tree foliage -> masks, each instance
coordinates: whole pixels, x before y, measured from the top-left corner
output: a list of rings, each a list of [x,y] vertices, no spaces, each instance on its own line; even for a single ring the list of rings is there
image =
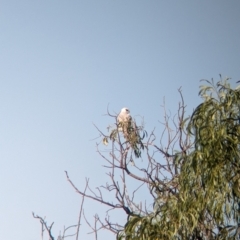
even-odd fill
[[[180,119],[179,126],[179,131],[185,127],[186,131],[184,145],[179,141],[180,151],[171,156],[172,160],[167,160],[170,164],[170,169],[175,169],[174,174],[163,184],[155,179],[152,183],[155,191],[155,204],[158,210],[144,216],[131,216],[124,228],[124,232],[118,239],[234,239],[239,239],[240,231],[238,224],[239,224],[240,170],[239,146],[240,140],[240,88],[232,89],[229,83],[229,79],[224,79],[216,84],[212,81],[206,81],[209,85],[205,86],[201,86],[200,94],[204,100],[196,109],[189,120]],[[193,144],[186,144],[191,140]],[[162,155],[169,156],[167,152]]]
[[[178,107],[178,112],[172,120],[168,115],[164,104],[164,128],[159,143],[154,131],[147,135],[143,125],[139,125],[135,122],[125,126],[125,136],[119,129],[116,115],[107,114],[114,119],[115,124],[108,127],[107,135],[98,129],[103,143],[97,143],[97,150],[99,154],[108,165],[104,165],[108,170],[109,181],[106,185],[99,188],[97,193],[90,188],[87,180],[85,191],[81,191],[75,186],[66,172],[67,179],[76,191],[84,197],[103,203],[111,209],[122,209],[127,215],[127,219],[124,225],[108,217],[102,220],[96,217],[93,230],[96,240],[98,229],[107,229],[116,234],[116,238],[120,240],[168,240],[173,239],[186,240],[240,239],[239,215],[240,211],[240,153],[239,149],[240,139],[240,88],[232,89],[228,79],[221,80],[215,84],[213,81],[204,80],[205,85],[201,86],[199,94],[204,101],[195,109],[190,117],[185,116],[186,108],[181,90],[179,90],[181,100]],[[140,200],[136,197],[137,193],[142,188],[154,204],[150,208],[144,200]],[[109,194],[113,193],[115,200],[111,201],[103,197],[103,191],[107,191]],[[129,182],[136,184],[133,190]]]

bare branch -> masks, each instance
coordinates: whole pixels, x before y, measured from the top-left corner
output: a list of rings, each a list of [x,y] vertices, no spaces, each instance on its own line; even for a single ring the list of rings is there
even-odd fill
[[[47,226],[47,224],[45,220],[41,217],[37,215],[34,214],[34,212],[32,212],[33,217],[37,219],[39,219],[40,222],[42,226],[42,235],[43,233],[43,229],[45,228],[48,233],[50,240],[54,240],[54,237],[52,235],[51,230],[54,223],[53,221],[52,224],[49,226]]]
[[[78,221],[77,230],[76,236],[76,240],[78,240],[80,228],[81,223],[81,219],[82,215],[83,207],[85,196],[86,191],[88,186],[88,179],[85,181],[87,181],[83,194],[85,195],[82,195],[82,200],[80,210]]]
[[[68,175],[67,171],[65,171],[67,179],[72,186],[76,191],[76,192],[85,197],[90,198],[101,203],[105,204],[105,205],[117,208],[121,208],[121,206],[112,204],[96,197],[90,196],[92,195],[87,195],[86,193],[82,192],[79,190],[78,189],[73,183],[70,179]],[[87,188],[88,186],[88,180],[87,182]]]

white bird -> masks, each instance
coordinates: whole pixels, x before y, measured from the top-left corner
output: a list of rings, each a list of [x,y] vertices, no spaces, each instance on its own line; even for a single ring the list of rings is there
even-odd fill
[[[130,114],[130,110],[127,108],[122,108],[117,118],[117,122],[119,123],[128,122],[132,120],[132,118]]]
[[[127,140],[128,135],[128,131],[132,124],[131,125],[132,121],[132,118],[130,114],[130,110],[128,108],[124,107],[125,108],[122,108],[117,118],[118,131],[124,132],[123,133],[124,136]]]
[[[122,108],[117,118],[117,125],[118,131],[123,132],[123,135],[127,142],[129,142],[131,146],[134,151],[135,154],[138,158],[140,155],[139,144],[141,143],[141,139],[139,134],[138,129],[135,122],[132,118],[130,114],[130,110],[128,108],[124,107],[125,108]]]

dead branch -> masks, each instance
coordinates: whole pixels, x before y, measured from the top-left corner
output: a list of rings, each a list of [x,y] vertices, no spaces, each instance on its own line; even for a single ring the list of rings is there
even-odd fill
[[[42,238],[43,236],[43,232],[45,228],[49,236],[49,238],[50,240],[54,240],[54,237],[52,235],[51,230],[54,223],[53,221],[52,224],[49,226],[47,226],[47,222],[41,217],[37,215],[34,214],[34,212],[32,212],[33,217],[37,219],[39,219],[40,222],[42,227]]]

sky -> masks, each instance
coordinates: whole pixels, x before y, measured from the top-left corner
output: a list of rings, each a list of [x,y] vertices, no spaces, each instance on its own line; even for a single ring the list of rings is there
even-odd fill
[[[162,128],[163,112],[161,106],[165,98],[166,107],[172,114],[176,112],[180,98],[177,90],[181,87],[189,115],[201,101],[198,95],[200,80],[214,78],[217,82],[220,75],[230,77],[233,85],[240,79],[239,63],[240,51],[240,14],[240,2],[236,0],[169,1],[157,0],[147,1],[139,0],[123,1],[97,0],[47,0],[38,1],[22,0],[0,0],[0,7],[0,189],[1,193],[0,208],[0,239],[36,240],[41,239],[39,222],[32,217],[32,212],[46,218],[49,225],[54,221],[53,230],[56,239],[62,228],[77,223],[81,198],[67,181],[64,171],[68,171],[69,176],[79,189],[84,190],[86,177],[90,179],[90,186],[94,189],[108,181],[103,160],[96,151],[96,143],[100,143],[99,134],[94,124],[105,133],[109,124],[113,124],[113,118],[106,116],[107,110],[116,115],[122,107],[128,107],[134,118],[144,117],[146,131],[151,131],[155,128],[157,134],[161,135]],[[93,217],[95,213],[105,217],[105,210],[103,206],[90,200],[85,199],[84,209],[89,221],[93,223]],[[82,221],[80,239],[94,239],[93,235],[86,234],[92,230]],[[113,217],[124,224],[127,216],[118,210]],[[99,235],[100,239],[115,239],[106,230]],[[114,201],[114,197],[106,194],[106,199]],[[143,193],[142,200],[146,197]]]

